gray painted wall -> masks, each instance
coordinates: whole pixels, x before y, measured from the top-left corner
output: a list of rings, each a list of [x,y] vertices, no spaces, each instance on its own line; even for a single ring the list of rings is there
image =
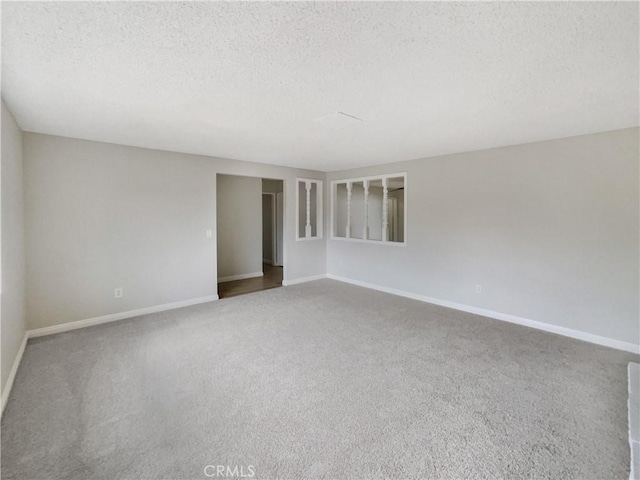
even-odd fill
[[[285,279],[293,280],[326,272],[326,242],[295,242],[295,178],[300,176],[323,179],[323,173],[269,165],[168,152],[24,132],[26,241],[27,257],[27,316],[29,328],[43,327],[141,308],[213,295],[217,293],[216,237],[216,177],[217,173],[281,179],[285,181]],[[113,293],[116,287],[124,287],[124,297],[116,300]],[[206,238],[206,229],[213,230],[212,238]]]
[[[283,185],[282,181],[278,180],[268,179],[262,179],[262,193],[278,193],[283,192]]]
[[[326,272],[378,285],[522,317],[638,344],[639,239],[638,228],[638,128],[326,174],[253,163],[150,150],[29,133],[24,134],[28,309],[29,329],[215,294],[216,284],[216,177],[218,173],[285,179],[285,278],[293,280]],[[329,180],[401,171],[408,171],[408,246],[402,247],[333,241],[295,242],[295,177]],[[125,287],[124,299],[112,298],[115,286]],[[212,241],[203,233],[213,228]],[[477,295],[475,285],[482,284],[483,292]]]
[[[2,224],[1,247],[1,282],[2,287],[0,316],[1,320],[1,386],[3,393],[11,369],[23,339],[26,328],[25,307],[25,261],[24,236],[23,166],[22,134],[10,112],[2,100],[1,113],[1,200],[1,220]]]
[[[408,226],[406,247],[387,246],[328,240],[328,273],[364,282],[556,325],[636,344],[640,344],[639,309],[639,129],[630,129],[358,169],[328,174],[327,188],[330,180],[404,171],[408,173]],[[477,284],[482,285],[482,294],[475,293]]]
[[[223,175],[218,175],[217,186],[217,220],[218,242],[217,248],[218,258],[218,278],[262,272],[262,179],[253,177],[246,177]]]

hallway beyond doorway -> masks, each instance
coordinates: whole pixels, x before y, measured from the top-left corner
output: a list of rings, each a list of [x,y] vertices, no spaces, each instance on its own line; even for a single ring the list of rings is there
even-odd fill
[[[226,282],[218,283],[218,294],[220,299],[227,298],[239,295],[275,288],[282,286],[283,274],[283,267],[270,265],[264,262],[263,267],[264,276]]]

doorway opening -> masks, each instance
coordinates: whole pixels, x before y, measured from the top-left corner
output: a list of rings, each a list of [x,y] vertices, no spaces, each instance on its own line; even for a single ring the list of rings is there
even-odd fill
[[[225,175],[218,175],[217,180],[218,287],[218,294],[221,299],[282,286],[284,263],[284,184],[283,180]]]

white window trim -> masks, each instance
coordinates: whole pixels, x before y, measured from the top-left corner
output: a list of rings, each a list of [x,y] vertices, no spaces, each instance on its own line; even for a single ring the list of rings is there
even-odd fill
[[[304,178],[296,178],[295,189],[296,187],[296,241],[304,241],[323,240],[323,226],[324,222],[323,215],[323,181],[321,180]],[[301,236],[300,227],[300,182],[307,183],[305,182],[315,183],[317,195],[316,202],[316,231],[317,235],[308,237],[304,236]]]
[[[365,243],[369,244],[390,246],[407,247],[408,205],[408,201],[407,172],[399,172],[399,173],[376,175],[361,177],[341,179],[331,181],[330,186],[330,239],[343,242]],[[335,222],[335,213],[337,198],[337,185],[340,184],[359,182],[395,178],[400,178],[404,178],[404,241],[402,242],[340,237],[336,236],[335,231],[336,227]]]

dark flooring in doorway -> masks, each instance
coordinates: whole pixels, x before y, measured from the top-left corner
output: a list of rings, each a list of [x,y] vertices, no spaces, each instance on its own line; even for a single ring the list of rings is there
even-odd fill
[[[270,265],[265,263],[263,267],[264,276],[240,280],[218,283],[218,294],[220,299],[275,288],[282,286],[283,274],[283,267]]]

